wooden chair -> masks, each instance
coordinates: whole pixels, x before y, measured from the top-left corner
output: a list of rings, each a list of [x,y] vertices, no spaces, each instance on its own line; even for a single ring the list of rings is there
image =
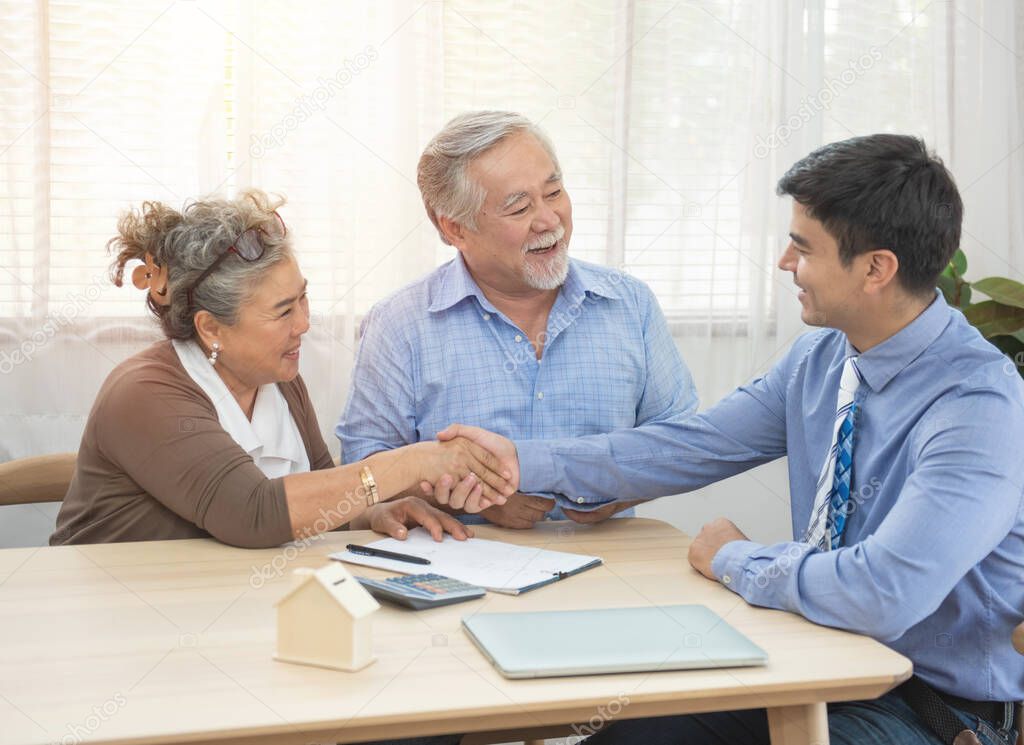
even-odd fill
[[[77,453],[62,453],[20,459],[0,464],[0,506],[44,502],[61,502],[67,491],[75,469]]]
[[[1024,622],[1016,627],[1012,635],[1012,639],[1013,645],[1017,652],[1024,655]],[[1024,703],[1018,703],[1016,720],[1019,734],[1018,733],[1017,745],[1024,745]]]

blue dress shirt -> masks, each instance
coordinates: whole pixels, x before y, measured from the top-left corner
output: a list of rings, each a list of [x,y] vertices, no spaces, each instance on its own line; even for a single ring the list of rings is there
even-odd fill
[[[614,269],[573,260],[548,318],[542,361],[538,361],[526,334],[488,301],[467,270],[461,254],[432,273],[377,304],[363,322],[348,404],[336,427],[344,463],[355,462],[375,452],[435,438],[437,433],[455,422],[480,426],[512,438],[549,438],[582,436],[655,422],[677,422],[696,411],[698,401],[690,373],[682,361],[654,295],[645,284]],[[621,492],[615,496],[635,497],[639,492]],[[531,493],[554,497],[543,488]]]
[[[752,604],[797,612],[815,622],[869,635],[911,658],[920,677],[940,690],[974,700],[1010,701],[1024,699],[1024,658],[1011,648],[1011,630],[1024,619],[1024,385],[1014,366],[939,297],[918,318],[889,339],[857,357],[864,380],[858,391],[851,503],[843,547],[823,553],[799,541],[766,546],[745,540],[726,544],[713,560],[712,570],[718,579]],[[549,442],[518,442],[522,488],[607,498],[624,492],[657,496],[692,490],[788,454],[793,534],[800,541],[807,527],[815,495],[816,480],[830,444],[838,386],[845,357],[856,353],[841,331],[821,330],[802,336],[776,367],[697,416],[584,439]]]

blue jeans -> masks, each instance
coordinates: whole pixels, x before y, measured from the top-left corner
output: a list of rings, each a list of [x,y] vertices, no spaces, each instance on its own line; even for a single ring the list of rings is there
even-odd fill
[[[762,709],[661,717],[613,722],[598,733],[587,739],[587,745],[606,745],[632,743],[647,745],[769,745],[769,735],[766,711]],[[941,741],[919,718],[899,694],[891,692],[876,700],[828,704],[828,717],[831,745],[942,745]],[[1002,722],[994,723],[955,709],[967,727],[975,730],[984,745],[1014,745],[1017,732],[1001,730]]]

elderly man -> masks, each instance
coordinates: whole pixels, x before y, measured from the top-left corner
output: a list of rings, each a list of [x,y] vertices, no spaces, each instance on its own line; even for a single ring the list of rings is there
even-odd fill
[[[458,249],[455,259],[376,305],[364,320],[349,400],[336,429],[346,464],[376,452],[431,438],[454,421],[475,424],[514,438],[576,437],[657,422],[677,422],[696,411],[697,400],[690,375],[677,352],[655,297],[644,284],[618,271],[568,258],[573,211],[555,152],[547,137],[528,119],[510,112],[487,111],[464,114],[448,123],[427,146],[418,165],[418,182],[428,214],[444,242]],[[526,529],[545,517],[561,516],[561,510],[552,511],[555,495],[519,494],[481,514],[494,524]],[[594,523],[629,506],[610,499],[607,508],[583,514],[567,508],[565,516]],[[443,505],[458,491],[463,498],[477,486],[469,479],[459,484],[439,483],[435,497]],[[629,492],[615,495],[628,501]]]

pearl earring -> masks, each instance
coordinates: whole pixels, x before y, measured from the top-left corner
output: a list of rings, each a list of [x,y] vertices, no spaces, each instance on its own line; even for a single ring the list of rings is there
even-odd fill
[[[212,347],[212,351],[208,358],[208,362],[212,365],[210,366],[215,365],[217,361],[220,349],[220,346],[218,342],[213,342]]]

